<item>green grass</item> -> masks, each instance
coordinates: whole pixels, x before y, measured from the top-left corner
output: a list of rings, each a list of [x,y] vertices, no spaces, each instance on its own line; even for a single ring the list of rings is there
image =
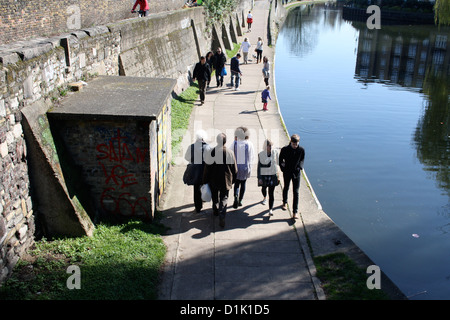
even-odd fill
[[[114,225],[102,224],[98,225],[92,237],[67,238],[50,241],[44,239],[36,242],[34,249],[29,252],[29,256],[18,262],[11,277],[0,288],[0,300],[11,299],[21,300],[26,299],[32,300],[51,299],[156,299],[160,268],[164,260],[166,248],[159,234],[163,231],[163,227],[155,221],[151,224],[138,221],[130,221],[120,225]],[[71,274],[65,273],[69,265],[79,265],[81,277],[81,289],[68,290],[66,283]]]
[[[175,155],[178,153],[181,146],[181,142],[189,125],[190,121],[190,117],[194,104],[197,99],[199,94],[197,81],[195,82],[178,96],[172,99],[171,106],[172,110],[171,121],[172,147],[172,154]]]
[[[227,57],[231,59],[231,58],[235,56],[238,51],[239,51],[240,47],[241,44],[237,43],[233,43],[233,47],[234,46],[232,50],[230,50],[226,49],[226,53]]]
[[[364,269],[358,267],[355,262],[343,253],[335,253],[317,257],[313,258],[317,269],[317,276],[320,280],[322,284],[327,300],[386,300],[390,298],[381,290],[375,289],[371,290],[367,288],[366,281],[369,276]]]

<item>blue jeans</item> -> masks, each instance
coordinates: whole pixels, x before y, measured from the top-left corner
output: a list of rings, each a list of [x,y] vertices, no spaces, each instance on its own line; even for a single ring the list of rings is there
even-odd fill
[[[240,79],[240,74],[237,72],[231,71],[231,85],[233,88],[234,84],[234,78],[236,78],[235,83],[235,88],[238,88],[239,87]]]
[[[237,197],[239,201],[242,201],[246,188],[246,180],[240,180],[236,179],[234,186],[234,194],[235,200]]]

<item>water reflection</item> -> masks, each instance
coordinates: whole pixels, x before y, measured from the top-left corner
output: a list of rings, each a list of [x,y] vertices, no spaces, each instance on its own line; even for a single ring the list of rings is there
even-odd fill
[[[419,120],[413,136],[413,141],[417,150],[417,157],[424,166],[425,170],[436,180],[439,187],[450,196],[450,129],[449,113],[450,63],[450,33],[449,28],[439,28],[431,26],[412,27],[402,26],[386,26],[379,30],[370,30],[363,24],[354,22],[354,27],[359,30],[358,51],[355,72],[355,78],[364,83],[375,82],[380,82],[391,85],[397,85],[410,90],[415,89],[425,94],[425,102],[423,114]]]

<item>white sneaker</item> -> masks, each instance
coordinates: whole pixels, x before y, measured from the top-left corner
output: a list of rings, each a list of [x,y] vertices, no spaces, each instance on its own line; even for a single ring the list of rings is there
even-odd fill
[[[264,199],[263,198],[262,205],[266,205],[267,201],[268,200]]]
[[[269,215],[272,216],[273,216],[273,211],[271,208],[269,211]]]

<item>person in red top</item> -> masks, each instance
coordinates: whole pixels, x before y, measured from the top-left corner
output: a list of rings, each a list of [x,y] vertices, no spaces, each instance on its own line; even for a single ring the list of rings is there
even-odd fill
[[[136,0],[136,1],[133,7],[131,12],[134,13],[137,6],[139,3],[140,9],[139,7],[139,12],[140,16],[144,16],[144,17],[148,16],[149,9],[149,5],[147,0]]]

